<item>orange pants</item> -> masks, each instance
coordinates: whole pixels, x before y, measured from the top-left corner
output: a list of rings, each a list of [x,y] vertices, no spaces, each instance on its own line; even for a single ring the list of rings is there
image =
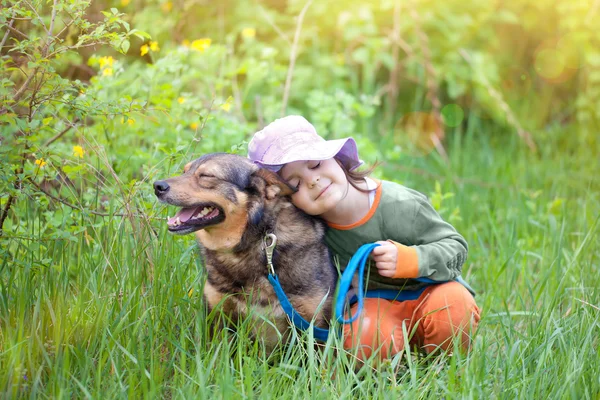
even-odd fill
[[[375,298],[365,298],[362,314],[351,324],[344,325],[344,348],[351,351],[358,350],[357,355],[363,362],[372,356],[374,351],[379,351],[379,359],[390,358],[405,348],[404,326],[408,336],[406,341],[411,345],[419,346],[429,353],[439,348],[445,350],[452,347],[454,338],[459,336],[459,342],[462,348],[468,351],[471,341],[471,334],[477,326],[480,318],[480,312],[473,297],[464,286],[457,282],[448,282],[426,288],[418,299],[405,301],[393,301]],[[351,307],[351,314],[356,313],[357,303]]]

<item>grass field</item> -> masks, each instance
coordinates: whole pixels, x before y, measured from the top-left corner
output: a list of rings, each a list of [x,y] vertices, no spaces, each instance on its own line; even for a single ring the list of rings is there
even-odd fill
[[[355,358],[338,350],[339,342],[332,338],[322,351],[314,351],[309,337],[299,335],[270,355],[246,338],[247,325],[241,326],[235,341],[225,332],[209,341],[206,336],[207,325],[216,315],[205,316],[202,300],[202,266],[193,238],[169,236],[163,219],[174,211],[154,202],[151,181],[168,173],[160,167],[147,177],[145,183],[126,192],[131,214],[152,207],[149,218],[101,217],[75,210],[48,198],[22,198],[14,207],[27,210],[26,217],[7,226],[25,228],[25,234],[13,234],[7,228],[0,252],[0,390],[5,398],[37,397],[112,398],[158,397],[163,398],[467,398],[598,399],[600,395],[600,251],[599,240],[600,190],[598,149],[580,144],[567,132],[549,130],[536,155],[515,137],[475,134],[480,127],[471,125],[465,134],[451,138],[447,145],[449,164],[433,153],[424,157],[402,156],[401,162],[383,164],[376,176],[396,180],[438,199],[442,215],[453,223],[469,242],[470,253],[462,274],[478,293],[476,300],[484,312],[471,354],[433,359],[405,353],[376,368],[365,367],[355,372]],[[63,227],[73,231],[76,239],[45,235],[40,216],[51,212],[59,225],[65,215],[77,213],[78,227]],[[109,214],[122,200],[108,199]]]

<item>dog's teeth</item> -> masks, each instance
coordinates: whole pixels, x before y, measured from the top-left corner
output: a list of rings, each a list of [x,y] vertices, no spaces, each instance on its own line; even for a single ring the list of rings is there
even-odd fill
[[[176,222],[175,220],[175,225],[179,226],[181,224],[180,217],[177,217]]]

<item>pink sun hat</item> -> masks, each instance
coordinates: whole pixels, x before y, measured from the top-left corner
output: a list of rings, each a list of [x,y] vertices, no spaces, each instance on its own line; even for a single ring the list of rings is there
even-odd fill
[[[248,157],[259,166],[275,172],[279,171],[285,164],[296,161],[323,160],[335,157],[350,171],[362,165],[363,161],[359,159],[356,141],[351,137],[334,140],[326,140],[318,135],[313,125],[308,122],[304,117],[292,115],[274,121],[261,130],[255,133],[248,146]]]

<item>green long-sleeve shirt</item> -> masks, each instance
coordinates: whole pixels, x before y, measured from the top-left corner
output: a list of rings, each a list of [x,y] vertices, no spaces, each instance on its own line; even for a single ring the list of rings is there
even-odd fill
[[[423,194],[393,182],[383,181],[378,187],[373,204],[368,214],[358,222],[345,226],[330,224],[326,236],[326,242],[342,272],[352,256],[361,245],[381,240],[389,240],[394,241],[399,251],[395,278],[389,278],[379,275],[374,265],[369,270],[366,285],[367,289],[415,289],[426,285],[413,279],[423,277],[438,281],[454,280],[460,277],[462,266],[467,256],[468,246],[464,238],[457,232],[453,226],[443,220]]]

